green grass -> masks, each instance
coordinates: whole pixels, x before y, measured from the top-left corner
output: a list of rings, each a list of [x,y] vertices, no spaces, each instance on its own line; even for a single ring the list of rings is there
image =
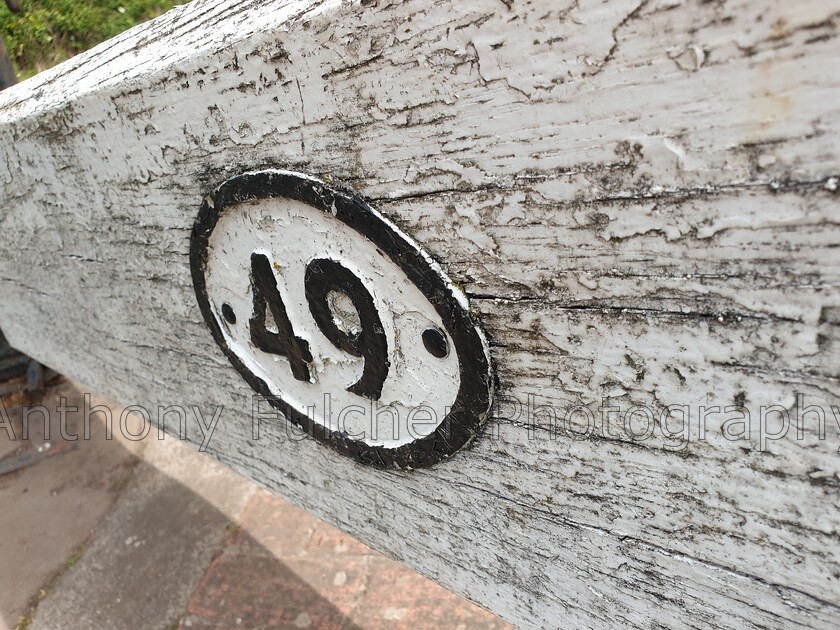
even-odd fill
[[[22,0],[22,11],[15,15],[7,9],[4,2],[0,1],[0,32],[19,78],[25,79],[99,43],[141,22],[161,14],[177,4],[183,4],[184,0],[177,1],[159,0]]]
[[[35,596],[30,600],[28,612],[23,616],[20,617],[14,627],[14,630],[27,630],[31,624],[38,606],[55,587],[59,580],[64,574],[68,570],[80,559],[85,547],[87,540],[76,547],[65,562],[63,567],[55,571],[50,577],[44,587],[40,588]]]

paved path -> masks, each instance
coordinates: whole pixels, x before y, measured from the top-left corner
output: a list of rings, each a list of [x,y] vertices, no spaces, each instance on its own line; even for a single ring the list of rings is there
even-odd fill
[[[80,440],[67,448],[58,434],[57,407],[63,395],[69,405],[83,407],[82,391],[67,382],[49,391],[42,404],[52,411],[50,445],[56,454],[18,472],[0,476],[0,630],[25,626],[33,629],[231,629],[235,628],[390,629],[498,629],[510,627],[478,608],[233,473],[174,438],[157,440],[155,430],[142,442],[129,441],[117,429],[107,441],[101,415],[94,416],[91,441]],[[11,440],[0,419],[0,456],[35,451],[46,443],[43,427],[30,423],[30,440],[22,441],[20,413],[8,405],[9,423],[17,439]],[[71,433],[79,431],[80,419],[68,414]]]

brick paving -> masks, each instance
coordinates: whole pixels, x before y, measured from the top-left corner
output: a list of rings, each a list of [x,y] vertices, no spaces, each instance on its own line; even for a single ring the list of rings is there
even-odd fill
[[[498,630],[510,627],[493,615],[475,606],[416,573],[392,561],[316,518],[264,491],[258,491],[243,511],[239,526],[226,537],[222,551],[213,561],[191,595],[180,629],[286,628],[391,630],[411,629]]]

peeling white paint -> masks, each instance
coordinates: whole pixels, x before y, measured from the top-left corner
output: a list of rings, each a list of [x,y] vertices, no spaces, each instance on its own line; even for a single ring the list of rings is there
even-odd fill
[[[4,330],[20,348],[92,387],[128,403],[221,405],[226,409],[209,449],[215,457],[522,627],[835,627],[840,607],[837,488],[839,431],[829,414],[825,440],[791,433],[760,454],[749,442],[727,440],[720,417],[709,418],[706,438],[672,452],[660,434],[641,444],[613,437],[600,427],[587,439],[552,437],[544,420],[531,430],[503,402],[471,448],[423,472],[385,474],[358,466],[309,441],[289,441],[279,427],[264,426],[261,440],[252,440],[249,389],[219,352],[198,315],[186,255],[196,211],[208,191],[235,174],[273,164],[353,187],[439,261],[491,338],[500,396],[564,409],[576,405],[643,405],[660,412],[669,405],[791,405],[796,391],[827,407],[838,400],[840,273],[837,191],[840,75],[830,70],[840,56],[837,9],[825,0],[553,2],[315,2],[199,0],[0,94],[0,160],[4,201],[0,215],[0,313]]]

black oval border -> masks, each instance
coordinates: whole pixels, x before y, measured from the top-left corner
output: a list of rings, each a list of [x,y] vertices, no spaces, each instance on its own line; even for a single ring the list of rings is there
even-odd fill
[[[267,170],[244,173],[225,181],[203,202],[192,231],[190,243],[190,266],[195,291],[202,314],[216,342],[246,382],[291,421],[321,442],[361,463],[381,468],[420,468],[432,465],[452,455],[478,434],[481,425],[488,415],[492,401],[492,367],[486,343],[468,311],[458,301],[451,289],[451,281],[433,267],[434,263],[419,247],[357,195],[333,187],[317,179],[291,171]],[[252,373],[228,346],[210,306],[205,277],[209,239],[219,218],[227,208],[242,202],[267,198],[290,198],[314,207],[338,219],[368,239],[400,267],[435,308],[451,338],[459,359],[461,386],[449,414],[432,434],[394,449],[381,446],[369,446],[316,423],[270,392],[267,384]]]

